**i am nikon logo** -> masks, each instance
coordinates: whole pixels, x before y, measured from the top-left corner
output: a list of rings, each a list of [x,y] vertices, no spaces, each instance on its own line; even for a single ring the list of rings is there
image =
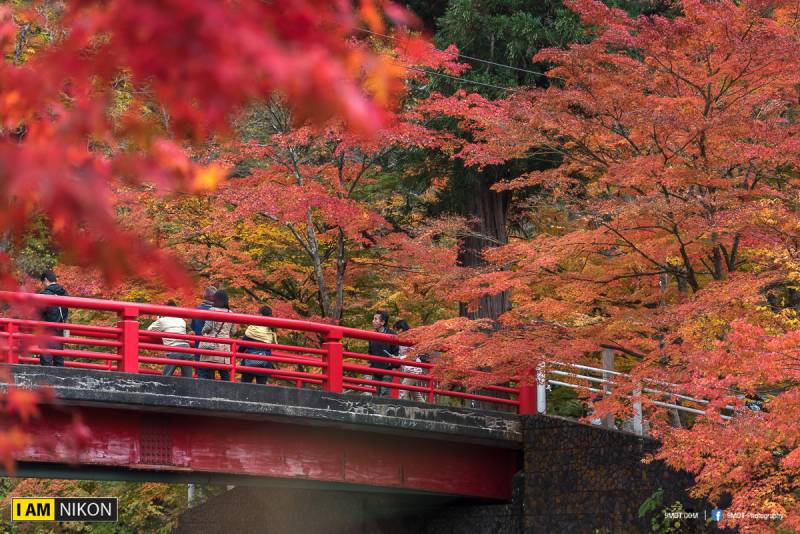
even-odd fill
[[[118,499],[114,498],[12,498],[12,521],[49,521],[116,522],[118,515]]]

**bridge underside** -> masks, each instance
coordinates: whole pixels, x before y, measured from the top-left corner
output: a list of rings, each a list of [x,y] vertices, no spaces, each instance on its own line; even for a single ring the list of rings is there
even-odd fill
[[[318,391],[92,371],[16,366],[15,382],[24,386],[49,383],[64,406],[45,407],[31,446],[20,460],[20,475],[57,477],[269,485],[294,483],[295,487],[332,487],[346,489],[437,494],[509,500],[512,476],[520,467],[518,418],[513,415],[418,405],[410,402],[332,394]],[[92,433],[88,441],[76,449],[71,425],[76,411]]]

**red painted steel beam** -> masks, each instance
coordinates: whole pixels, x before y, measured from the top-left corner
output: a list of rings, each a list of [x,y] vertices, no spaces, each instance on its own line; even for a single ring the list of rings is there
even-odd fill
[[[92,437],[78,453],[70,448],[70,414],[45,407],[41,423],[33,432],[33,441],[19,460],[28,462],[71,463],[86,466],[118,467],[121,471],[131,469],[212,473],[287,478],[432,492],[507,500],[511,498],[512,477],[518,468],[519,451],[444,439],[429,439],[392,434],[384,434],[340,428],[173,413],[151,413],[109,408],[84,407],[80,409],[83,422],[91,429]]]

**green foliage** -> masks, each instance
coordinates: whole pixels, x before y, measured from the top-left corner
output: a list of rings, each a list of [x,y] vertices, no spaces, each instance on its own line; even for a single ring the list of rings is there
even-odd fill
[[[449,0],[411,0],[406,2],[407,8],[418,17],[426,28],[431,28],[435,26],[436,20],[444,14],[449,4]]]
[[[638,511],[639,517],[644,517],[651,513],[660,509],[663,505],[663,488],[660,488],[655,492],[643,502]]]
[[[24,234],[15,239],[11,239],[7,244],[9,254],[15,261],[17,269],[22,273],[36,277],[44,270],[51,268],[57,263],[57,249],[52,241],[44,217],[39,217],[33,220]]]
[[[650,532],[662,534],[677,534],[702,533],[712,531],[711,521],[701,513],[697,519],[691,518],[680,518],[680,514],[687,513],[683,505],[677,501],[669,505],[664,505],[664,488],[660,488],[642,503],[638,511],[638,517],[643,518],[650,517]]]
[[[436,40],[441,48],[455,43],[462,54],[510,66],[516,69],[463,59],[474,67],[463,76],[468,79],[503,87],[526,85],[545,86],[550,82],[543,74],[549,66],[545,63],[534,63],[531,58],[540,50],[546,48],[566,48],[569,44],[587,41],[586,32],[575,13],[565,7],[562,0],[451,0],[445,12],[436,22],[438,29]],[[625,10],[633,16],[675,16],[679,12],[674,0],[606,0],[607,5]],[[433,81],[439,91],[449,87],[455,89],[464,88],[492,97],[505,97],[505,91],[438,79]]]
[[[574,13],[565,8],[560,0],[452,0],[444,16],[437,21],[439,29],[436,37],[439,45],[444,46],[454,43],[463,54],[535,72],[542,72],[546,65],[532,63],[532,56],[543,47],[562,47],[582,39],[583,33],[580,23]],[[542,85],[546,83],[544,76],[478,62],[470,62],[474,68],[463,77],[504,87],[520,85]],[[469,89],[491,96],[504,96],[495,90],[476,86]]]
[[[118,497],[119,501],[118,511],[120,519],[115,523],[91,523],[69,522],[59,524],[56,531],[68,533],[115,534],[130,534],[141,533],[166,534],[174,529],[179,515],[187,506],[187,485],[174,484],[140,483],[79,480],[75,481],[36,479],[18,479],[2,478],[0,482],[0,497],[4,506],[0,518],[0,533],[41,534],[54,532],[54,525],[50,523],[39,524],[35,523],[12,524],[9,515],[11,497],[47,496],[60,497]]]
[[[680,3],[674,0],[604,0],[607,5],[624,10],[633,17],[640,16],[663,16],[672,18],[681,14],[681,7]]]
[[[573,418],[580,418],[587,414],[583,403],[574,389],[558,386],[554,386],[551,391],[548,391],[546,396],[547,406],[547,414]]]

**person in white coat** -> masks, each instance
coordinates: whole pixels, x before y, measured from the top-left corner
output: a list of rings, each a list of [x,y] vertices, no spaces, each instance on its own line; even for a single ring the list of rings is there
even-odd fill
[[[400,390],[399,395],[399,399],[412,400],[418,402],[425,402],[425,397],[422,392],[414,390]],[[421,375],[425,372],[424,368],[415,366],[403,365],[400,370],[405,373],[411,373]],[[404,377],[401,382],[404,385],[408,385],[422,387],[428,385],[423,381],[408,377]],[[394,326],[394,330],[399,334],[410,329],[408,323],[404,320],[398,320]],[[407,360],[410,347],[406,346],[399,346],[399,359]],[[422,362],[419,357],[413,361]]]
[[[149,331],[166,333],[187,334],[186,321],[180,317],[160,316],[146,329]],[[163,375],[167,376],[171,376],[177,367],[180,367],[182,377],[187,377],[191,378],[193,375],[193,367],[189,365],[183,365],[179,366],[172,364],[166,364],[163,371]],[[182,339],[164,337],[162,340],[163,344],[168,347],[174,347],[189,348],[188,340]],[[167,351],[166,357],[170,359],[183,360],[194,360],[194,355],[187,352],[171,352]],[[171,300],[166,303],[167,306],[176,306],[175,302]]]

